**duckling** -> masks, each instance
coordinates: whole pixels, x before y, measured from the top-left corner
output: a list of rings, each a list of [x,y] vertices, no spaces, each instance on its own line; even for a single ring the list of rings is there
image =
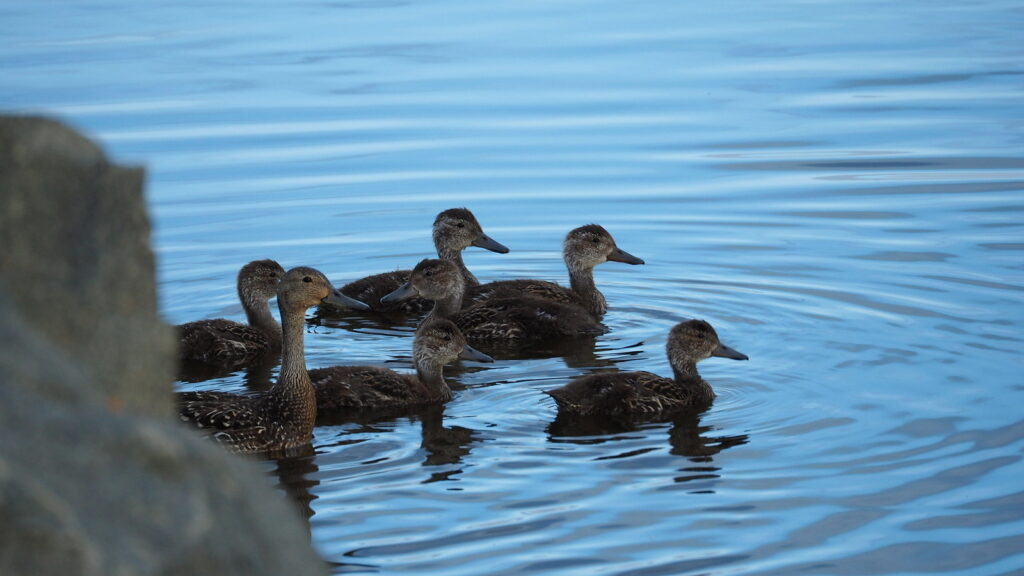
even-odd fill
[[[576,228],[568,233],[563,243],[563,258],[568,269],[571,288],[566,288],[555,283],[541,280],[515,280],[497,281],[477,286],[468,285],[465,306],[469,306],[476,302],[513,296],[530,295],[556,302],[581,306],[598,320],[608,311],[605,297],[596,287],[593,275],[594,267],[606,261],[616,261],[634,265],[645,264],[643,260],[618,248],[612,236],[602,227],[595,223]]]
[[[508,253],[509,249],[485,234],[475,217],[467,208],[452,208],[438,214],[433,225],[433,241],[439,258],[451,261],[457,265],[467,284],[473,286],[479,285],[479,281],[466,267],[462,258],[462,251],[470,246],[476,246],[498,253]],[[353,298],[370,303],[371,308],[377,311],[414,314],[430,309],[430,302],[419,298],[382,305],[381,298],[406,282],[411,271],[407,270],[398,270],[390,272],[369,276],[350,283],[340,288],[343,293]]]
[[[470,347],[457,327],[446,319],[425,320],[417,329],[412,351],[417,374],[400,374],[388,369],[370,366],[339,366],[310,370],[309,374],[316,391],[317,410],[321,412],[404,407],[447,402],[453,396],[443,376],[443,367],[459,358],[492,363],[492,358]]]
[[[297,267],[285,273],[277,289],[278,304],[283,327],[283,357],[277,383],[265,392],[247,395],[222,392],[181,392],[177,396],[181,419],[209,432],[212,438],[232,450],[240,452],[261,452],[286,449],[302,445],[310,441],[316,414],[315,392],[305,366],[303,341],[306,309],[323,302],[355,308],[369,309],[367,305],[344,295],[332,286],[330,282],[321,272],[309,267]]]
[[[561,388],[546,392],[553,397],[561,411],[583,415],[651,415],[691,407],[702,409],[709,407],[715,396],[712,388],[699,374],[696,367],[697,362],[712,356],[741,360],[748,360],[747,356],[721,343],[714,329],[705,320],[688,320],[673,326],[665,349],[674,372],[674,379],[665,378],[649,372],[615,372],[592,374],[578,379]]]
[[[209,364],[245,363],[264,353],[277,350],[281,345],[281,327],[271,314],[269,300],[275,296],[278,283],[285,271],[276,261],[268,259],[250,262],[242,267],[237,277],[237,292],[248,320],[248,325],[222,318],[203,320],[182,324],[176,327],[179,335],[179,360],[203,362]]]
[[[382,299],[386,302],[417,296],[434,302],[434,306],[427,318],[448,318],[471,340],[502,340],[506,341],[539,340],[601,334],[605,328],[580,306],[548,300],[528,295],[515,297],[493,298],[462,309],[465,282],[458,269],[452,262],[436,259],[424,259],[413,269],[408,282]]]

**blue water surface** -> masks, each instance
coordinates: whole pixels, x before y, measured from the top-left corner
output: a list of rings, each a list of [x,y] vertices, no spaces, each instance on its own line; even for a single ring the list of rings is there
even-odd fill
[[[429,224],[440,209],[466,205],[509,255],[468,249],[466,263],[481,280],[530,277],[566,282],[560,241],[573,226],[599,222],[646,265],[603,264],[595,276],[610,305],[607,335],[556,354],[455,367],[456,398],[444,408],[380,420],[326,423],[315,430],[315,454],[265,463],[268,474],[309,518],[313,544],[337,572],[440,574],[1020,574],[1024,563],[1024,358],[1021,353],[1024,278],[1024,10],[1018,2],[682,2],[397,0],[317,2],[22,2],[0,1],[0,110],[55,115],[98,139],[117,162],[146,165],[163,315],[172,324],[205,317],[244,318],[233,287],[240,265],[258,257],[319,267],[339,284],[364,275],[409,266],[432,253]],[[546,391],[593,370],[646,370],[669,375],[664,346],[669,327],[690,316],[711,321],[724,342],[750,355],[749,363],[710,359],[701,366],[719,397],[705,413],[616,430],[561,427]],[[312,318],[306,342],[309,367],[362,363],[411,370],[411,326],[356,318]],[[181,388],[238,390],[269,384],[276,368],[178,384]]]

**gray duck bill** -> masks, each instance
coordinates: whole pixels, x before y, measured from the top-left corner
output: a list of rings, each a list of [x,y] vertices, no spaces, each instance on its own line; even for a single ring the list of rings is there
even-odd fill
[[[410,282],[406,282],[397,289],[382,297],[380,302],[386,304],[400,301],[411,297],[416,296],[416,292]]]
[[[712,356],[732,359],[737,360],[749,360],[748,356],[723,344],[719,344],[719,346],[712,352]]]
[[[459,356],[462,359],[478,361],[479,362],[490,363],[494,362],[494,359],[488,355],[483,353],[468,345],[465,345]]]
[[[616,249],[607,257],[609,261],[621,262],[633,265],[645,264],[645,261],[618,248],[614,248]]]
[[[509,248],[491,238],[485,234],[481,234],[478,238],[473,241],[471,245],[489,250],[493,252],[504,254],[509,252]]]
[[[370,306],[363,302],[345,295],[338,290],[339,289],[332,288],[327,297],[323,298],[321,302],[335,306],[357,310],[370,310]]]

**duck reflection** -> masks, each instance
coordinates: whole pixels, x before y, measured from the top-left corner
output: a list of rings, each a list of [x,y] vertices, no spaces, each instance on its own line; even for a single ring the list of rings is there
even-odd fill
[[[282,489],[295,504],[302,518],[306,520],[305,525],[308,532],[310,528],[309,520],[315,513],[311,503],[318,497],[311,492],[320,482],[315,476],[319,469],[316,463],[316,456],[314,448],[310,443],[290,452],[287,456],[268,459],[267,464],[275,467],[269,472],[278,478],[278,487]]]
[[[654,419],[625,416],[597,415],[582,415],[561,411],[547,427],[549,442],[567,442],[590,445],[621,440],[623,435],[660,427],[658,423],[671,422],[672,426],[668,431],[668,440],[671,454],[683,457],[703,466],[688,466],[678,470],[685,474],[674,478],[677,483],[718,478],[720,468],[706,465],[713,461],[713,456],[729,448],[748,443],[748,434],[727,435],[714,433],[713,425],[701,424],[703,410],[687,409]]]
[[[359,424],[345,431],[344,435],[364,434],[368,432],[375,434],[386,433],[390,427],[382,425],[405,419],[411,422],[419,421],[421,426],[421,446],[424,451],[423,466],[427,468],[445,468],[440,470],[431,471],[430,476],[422,482],[429,483],[453,479],[463,471],[459,465],[480,439],[477,431],[459,426],[444,426],[444,405],[423,405],[425,406],[368,410],[346,413],[330,413],[320,416],[317,422],[317,426],[334,426],[348,424]],[[337,442],[342,445],[346,440],[342,439]]]

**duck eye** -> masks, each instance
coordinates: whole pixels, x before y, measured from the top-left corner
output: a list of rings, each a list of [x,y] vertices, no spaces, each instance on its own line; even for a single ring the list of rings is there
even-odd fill
[[[306,276],[303,278],[303,282],[307,283],[311,283],[312,282],[312,278],[308,276]]]
[[[459,228],[465,228],[465,223],[463,222],[459,222],[455,225]]]
[[[424,275],[428,277],[432,276],[433,272],[434,271],[429,270],[425,270],[427,271],[424,271]]]
[[[596,237],[591,238],[591,242],[595,244],[599,244],[600,243],[600,239]]]
[[[452,338],[451,335],[446,333],[444,336],[444,340],[447,342],[450,342]]]

